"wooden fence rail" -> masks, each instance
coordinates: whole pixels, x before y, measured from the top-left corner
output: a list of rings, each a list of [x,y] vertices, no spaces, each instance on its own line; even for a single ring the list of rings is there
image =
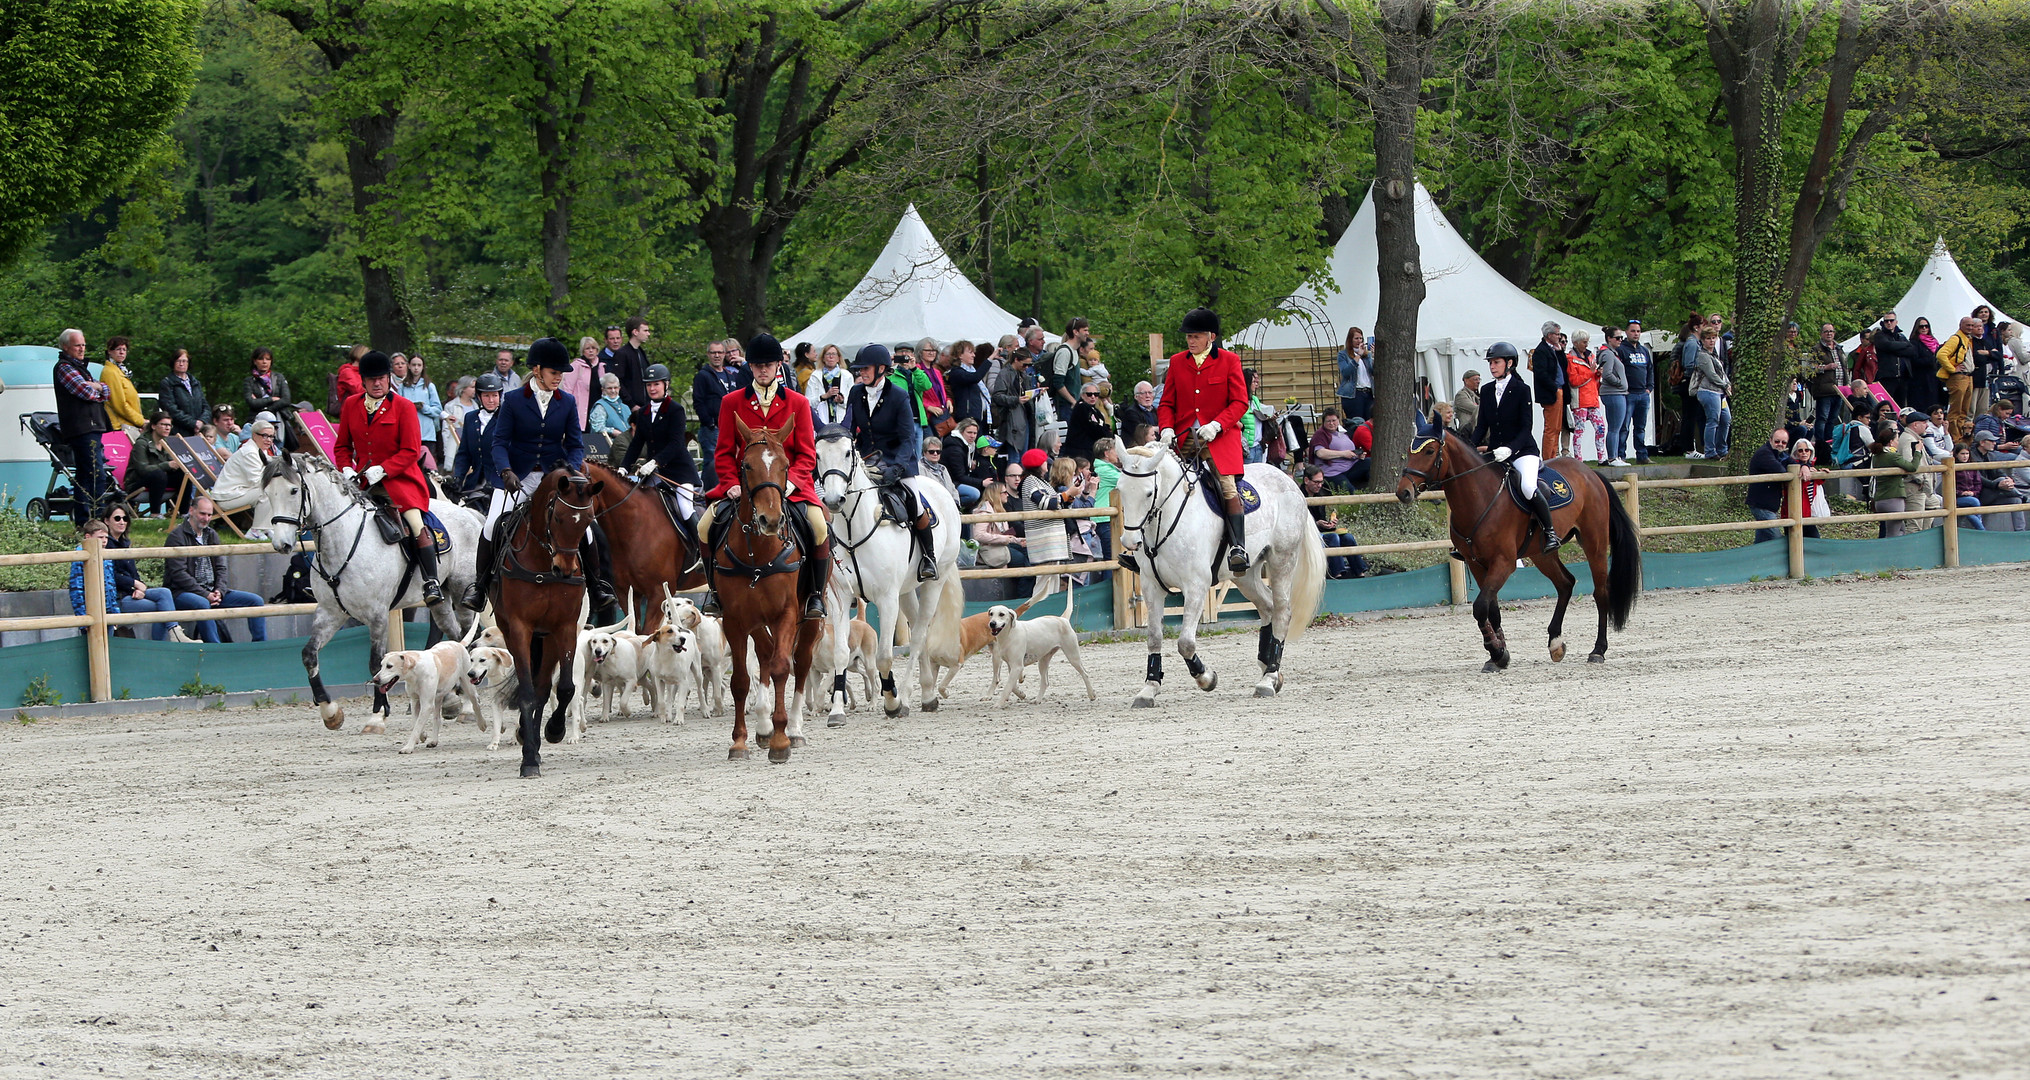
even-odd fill
[[[1956,475],[1961,471],[2030,467],[2023,461],[1960,463],[1921,466],[1917,473],[1943,476],[1944,506],[1936,510],[1849,514],[1817,518],[1791,516],[1762,521],[1734,521],[1642,527],[1641,500],[1643,491],[1771,483],[1785,483],[1790,506],[1804,510],[1799,466],[1778,474],[1642,480],[1632,474],[1609,485],[1618,491],[1640,536],[1659,536],[1772,529],[1786,533],[1789,577],[1805,576],[1804,528],[1812,525],[1938,519],[1942,522],[1945,566],[1959,567],[1959,523],[1965,517],[2030,511],[2030,503],[1961,507],[1955,506]],[[85,631],[92,701],[111,698],[110,631],[116,627],[188,620],[202,613],[217,620],[314,614],[316,604],[273,604],[200,613],[187,610],[131,613],[106,610],[103,588],[86,588],[86,613],[0,619],[0,632],[80,628]],[[30,566],[84,562],[87,582],[102,582],[107,557],[121,560],[223,556],[228,558],[275,554],[268,544],[130,548],[107,551],[97,539],[87,539],[79,550],[0,555],[0,566]],[[1138,576],[1113,559],[1029,566],[975,567],[960,571],[962,579],[977,580],[1115,572],[1113,623],[1117,631],[1147,625]],[[1123,524],[1119,492],[1108,506],[1055,510],[988,512],[961,515],[962,523],[1107,519],[1113,553],[1121,552]],[[1450,549],[1449,538],[1331,548],[1328,558]],[[1306,497],[1307,507],[1396,503],[1392,492]],[[1214,587],[1206,612],[1211,616],[1255,610],[1246,601],[1224,602],[1231,584]],[[1814,470],[1814,480],[1906,475],[1901,469]],[[1451,602],[1464,605],[1469,595],[1463,563],[1449,559]],[[395,648],[402,648],[402,612],[389,612],[389,642]],[[1419,494],[1421,501],[1445,501],[1441,490]]]

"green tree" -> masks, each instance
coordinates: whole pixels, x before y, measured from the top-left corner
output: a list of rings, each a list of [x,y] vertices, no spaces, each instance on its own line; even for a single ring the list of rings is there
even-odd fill
[[[192,43],[200,9],[194,0],[49,0],[0,6],[0,176],[0,264],[12,262],[61,215],[88,208],[123,188],[162,139],[190,92],[199,55]]]

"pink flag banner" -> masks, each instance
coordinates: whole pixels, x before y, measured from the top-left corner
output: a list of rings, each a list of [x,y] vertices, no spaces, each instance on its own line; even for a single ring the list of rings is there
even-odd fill
[[[334,458],[336,439],[336,428],[320,410],[300,410],[295,415],[329,462]]]
[[[125,431],[115,431],[102,434],[101,439],[106,464],[116,483],[124,488],[124,474],[132,454],[132,441]]]

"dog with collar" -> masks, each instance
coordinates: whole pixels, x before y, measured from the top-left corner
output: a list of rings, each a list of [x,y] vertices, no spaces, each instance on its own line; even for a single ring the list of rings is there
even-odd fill
[[[453,702],[454,716],[460,707],[456,702],[463,697],[463,675],[466,664],[466,651],[458,641],[445,641],[427,650],[404,650],[385,654],[373,681],[375,688],[385,695],[399,682],[405,684],[410,702],[412,730],[399,752],[406,755],[414,752],[419,742],[432,749],[438,746],[441,735],[444,707],[447,701]],[[423,736],[426,712],[431,723],[431,731],[426,741]]]
[[[992,636],[990,651],[997,686],[1004,664],[1009,672],[1009,682],[1003,686],[996,707],[1007,706],[1011,693],[1029,701],[1021,686],[1025,667],[1032,663],[1038,666],[1040,683],[1035,700],[1040,701],[1048,689],[1050,662],[1060,652],[1081,676],[1090,700],[1096,700],[1096,693],[1081,660],[1077,634],[1070,618],[1072,610],[1071,591],[1067,590],[1066,614],[1062,616],[1043,616],[1026,621],[1019,619],[1017,611],[1004,605],[996,605],[987,611],[989,632]]]

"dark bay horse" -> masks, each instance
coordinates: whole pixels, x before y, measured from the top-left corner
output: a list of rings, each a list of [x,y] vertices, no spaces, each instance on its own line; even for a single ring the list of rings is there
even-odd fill
[[[592,462],[585,465],[586,476],[603,485],[594,499],[595,516],[605,533],[611,556],[616,596],[646,605],[646,611],[636,613],[641,633],[651,633],[662,624],[661,597],[704,588],[704,568],[684,573],[694,560],[693,540],[674,525],[662,496],[616,470]]]
[[[558,469],[547,474],[521,509],[497,524],[499,571],[493,578],[489,598],[508,651],[515,659],[519,698],[519,738],[522,750],[521,777],[540,777],[538,720],[554,684],[558,704],[541,733],[553,744],[564,737],[568,710],[574,694],[571,672],[586,588],[579,548],[592,524],[594,501],[605,485]]]
[[[823,620],[803,620],[798,587],[802,558],[812,555],[798,552],[787,514],[803,512],[788,501],[789,455],[781,432],[752,430],[742,424],[733,432],[721,432],[721,438],[737,437],[740,441],[738,484],[741,489],[727,541],[712,552],[732,672],[731,684],[735,705],[729,760],[748,758],[746,707],[750,681],[747,663],[748,640],[752,639],[764,682],[774,688],[775,702],[768,733],[768,759],[777,763],[788,762],[792,748],[806,744],[800,728],[813,651],[824,626]],[[793,674],[795,691],[794,709],[785,697]]]
[[[1559,598],[1548,630],[1551,659],[1560,662],[1566,653],[1562,625],[1576,580],[1555,551],[1544,552],[1534,518],[1503,491],[1506,468],[1486,458],[1453,432],[1416,435],[1395,495],[1409,503],[1418,491],[1435,485],[1446,493],[1452,541],[1479,585],[1473,608],[1490,658],[1481,669],[1486,673],[1506,669],[1511,659],[1502,629],[1498,590],[1516,569],[1518,557],[1529,557],[1556,588]],[[1605,480],[1569,455],[1549,463],[1572,482],[1572,500],[1552,512],[1553,523],[1564,537],[1577,536],[1592,572],[1599,629],[1588,662],[1604,663],[1608,628],[1622,630],[1641,588],[1641,551],[1635,526]],[[1552,480],[1548,470],[1541,474],[1540,486]]]

